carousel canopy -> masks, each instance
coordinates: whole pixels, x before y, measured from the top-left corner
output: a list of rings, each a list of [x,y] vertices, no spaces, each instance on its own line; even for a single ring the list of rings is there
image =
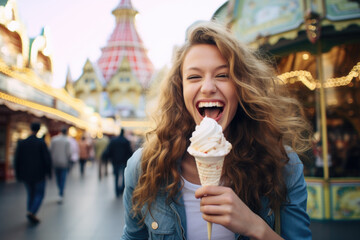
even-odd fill
[[[303,82],[309,89],[313,90],[319,87],[318,76],[318,68],[316,62],[316,56],[322,55],[325,81],[325,87],[343,86],[348,84],[353,77],[357,77],[359,73],[360,52],[360,2],[356,0],[275,0],[271,1],[263,0],[230,0],[218,9],[212,17],[227,25],[239,40],[270,55],[275,58],[279,74],[287,73],[281,77],[285,79],[290,79],[295,77]]]
[[[317,46],[312,44],[318,40],[322,41],[321,48],[321,52],[327,52],[334,46],[351,43],[360,42],[360,5],[359,1],[353,0],[339,0],[333,1],[311,0],[275,0],[271,1],[259,0],[230,0],[218,9],[212,17],[227,24],[232,30],[238,39],[253,46],[267,50],[274,54],[282,56],[295,51],[307,51],[314,54],[318,51]]]
[[[7,4],[8,0],[0,0],[0,6],[5,6]]]

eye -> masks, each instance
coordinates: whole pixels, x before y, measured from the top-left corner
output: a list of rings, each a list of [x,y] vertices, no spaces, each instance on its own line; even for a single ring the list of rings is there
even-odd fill
[[[197,79],[201,78],[201,76],[197,75],[191,75],[187,77],[188,80]]]
[[[220,74],[216,75],[216,78],[227,78],[225,79],[229,78],[229,75],[225,73]]]

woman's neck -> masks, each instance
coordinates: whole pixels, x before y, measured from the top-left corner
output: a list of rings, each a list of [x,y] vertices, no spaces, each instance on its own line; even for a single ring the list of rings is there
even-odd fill
[[[197,169],[195,160],[193,156],[192,156],[188,153],[186,153],[183,158],[181,164],[181,169],[182,173],[181,174],[183,178],[184,178],[191,183],[199,185],[201,184]]]

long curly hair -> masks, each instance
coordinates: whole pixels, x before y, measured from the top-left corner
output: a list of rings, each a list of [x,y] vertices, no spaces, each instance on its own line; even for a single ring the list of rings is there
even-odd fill
[[[181,190],[180,162],[190,143],[189,139],[195,127],[195,123],[185,106],[183,95],[182,78],[182,65],[185,57],[191,47],[198,44],[209,44],[217,46],[222,55],[228,62],[230,79],[235,83],[238,99],[238,107],[234,118],[229,125],[226,131],[226,138],[233,146],[231,152],[226,156],[223,169],[222,180],[223,185],[231,187],[234,191],[255,213],[261,209],[261,197],[268,197],[270,206],[273,210],[286,200],[286,187],[283,174],[283,169],[289,159],[283,145],[288,145],[298,153],[306,151],[310,145],[309,133],[311,129],[305,117],[301,106],[296,99],[289,97],[284,86],[276,76],[274,67],[266,61],[262,60],[258,53],[238,41],[225,27],[213,22],[204,22],[194,25],[189,29],[186,41],[175,53],[172,67],[163,82],[159,103],[158,111],[154,113],[155,129],[147,133],[142,155],[140,176],[132,198],[134,214],[139,213],[143,206],[147,206],[148,212],[158,193],[168,192],[168,200],[175,200]]]

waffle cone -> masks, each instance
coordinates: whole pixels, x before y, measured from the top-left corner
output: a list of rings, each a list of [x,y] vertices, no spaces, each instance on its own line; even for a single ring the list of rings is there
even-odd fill
[[[201,185],[205,186],[210,185],[219,185],[220,178],[221,176],[224,158],[226,156],[209,156],[205,157],[201,156],[195,156],[196,163],[200,179]]]
[[[221,176],[224,159],[225,156],[195,156],[196,163],[201,184],[204,186],[209,185],[219,185],[219,183]],[[207,221],[208,240],[212,239],[211,238],[212,227],[212,223],[208,222]]]

